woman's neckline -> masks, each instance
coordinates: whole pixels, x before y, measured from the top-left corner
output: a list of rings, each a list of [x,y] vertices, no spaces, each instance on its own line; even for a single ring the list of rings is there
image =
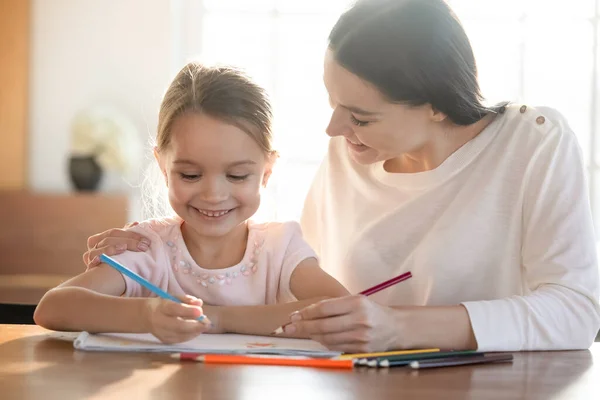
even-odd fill
[[[476,135],[447,157],[438,167],[426,171],[409,173],[397,172],[388,172],[384,166],[385,161],[381,161],[370,165],[370,173],[374,179],[386,185],[396,187],[401,186],[407,189],[423,189],[437,185],[443,182],[461,170],[473,160],[493,139],[506,119],[505,116],[509,111],[508,106],[504,114],[499,114]]]
[[[454,137],[455,142],[445,144],[446,148],[441,150],[441,154],[436,161],[428,160],[434,166],[429,168],[413,163],[417,170],[408,170],[413,167],[408,163],[403,169],[398,166],[400,161],[393,159],[383,161],[383,167],[387,173],[403,173],[408,174],[426,172],[437,168],[456,152],[483,132],[499,115],[490,113],[478,121],[468,126],[461,126],[445,134],[448,137]],[[407,154],[405,160],[415,159],[413,156]],[[461,136],[460,140],[455,138]]]

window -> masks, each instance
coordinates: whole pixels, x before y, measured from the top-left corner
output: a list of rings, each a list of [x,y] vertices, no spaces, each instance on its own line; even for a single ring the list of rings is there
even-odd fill
[[[450,0],[451,5],[461,20],[472,43],[478,64],[482,91],[491,101],[510,100],[527,104],[551,106],[565,115],[571,127],[578,137],[588,173],[589,190],[596,227],[600,228],[600,168],[598,161],[600,154],[600,119],[597,111],[600,106],[599,54],[600,38],[599,24],[600,16],[600,0],[506,0],[502,1]]]
[[[299,217],[304,197],[325,150],[328,139],[324,132],[330,113],[325,90],[322,83],[322,65],[328,32],[351,0],[189,0],[179,9],[184,25],[178,66],[189,57],[212,62],[230,63],[246,68],[253,77],[271,93],[275,112],[276,145],[282,156],[266,194],[262,216],[279,219],[295,219]],[[600,151],[600,140],[596,140],[600,124],[598,62],[600,0],[485,0],[449,0],[451,5],[463,23],[472,43],[478,63],[482,91],[490,103],[505,100],[554,107],[566,115],[581,144],[589,174],[590,192],[596,222],[600,221],[600,175],[597,161]]]
[[[326,150],[328,139],[325,130],[331,113],[322,79],[322,67],[329,31],[345,7],[349,4],[349,0],[305,1],[273,0],[190,0],[180,13],[184,15],[184,47],[178,67],[188,59],[231,64],[245,68],[255,80],[269,91],[273,103],[275,119],[275,146],[281,154],[263,199],[259,217],[282,220],[299,218],[305,196],[314,175]]]

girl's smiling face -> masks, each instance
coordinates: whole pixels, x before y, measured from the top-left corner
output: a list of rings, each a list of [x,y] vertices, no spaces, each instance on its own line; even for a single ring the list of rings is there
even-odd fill
[[[168,147],[155,156],[167,181],[170,203],[174,211],[200,236],[225,236],[255,214],[260,204],[260,189],[266,184],[272,168],[272,163],[251,136],[236,126],[197,112],[188,112],[176,117],[171,127],[171,136]]]

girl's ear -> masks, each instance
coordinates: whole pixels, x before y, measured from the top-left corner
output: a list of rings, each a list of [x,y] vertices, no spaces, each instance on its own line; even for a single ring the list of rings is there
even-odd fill
[[[267,168],[266,167],[264,174],[263,173],[262,186],[265,187],[266,187],[269,179],[272,173],[272,166]]]
[[[162,160],[159,152],[157,147],[155,146],[153,149],[153,153],[165,180],[165,182],[168,188],[168,178],[165,167],[164,166],[164,160]]]
[[[268,181],[272,174],[272,172],[275,162],[279,156],[274,150],[268,157],[268,158],[263,175],[262,182],[262,186],[266,188]]]

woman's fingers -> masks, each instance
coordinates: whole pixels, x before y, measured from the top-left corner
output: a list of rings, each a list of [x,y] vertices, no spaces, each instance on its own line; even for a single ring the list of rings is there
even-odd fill
[[[389,325],[392,319],[387,308],[383,309],[364,296],[357,295],[325,300],[307,307],[292,314],[290,318],[292,322],[284,328],[285,332],[291,334],[301,334],[319,342],[331,350],[350,352],[370,352],[388,349],[393,343],[393,339],[398,334],[392,329],[382,330],[381,326]]]
[[[306,307],[294,313],[290,316],[291,323],[284,328],[285,332],[289,334],[302,334],[310,336],[317,334],[332,333],[339,332],[353,328],[356,324],[356,319],[352,315],[360,306],[361,296],[346,296],[348,297],[337,298],[324,300]]]
[[[327,318],[335,316],[349,314],[358,308],[364,296],[347,296],[345,297],[335,298],[323,300],[302,309],[294,313],[290,317],[291,321],[308,320]]]
[[[88,249],[90,249],[98,246],[99,243],[106,238],[113,237],[124,237],[122,236],[133,238],[139,236],[138,234],[133,232],[129,232],[123,229],[116,228],[112,228],[101,233],[90,236],[87,241],[87,245]]]
[[[92,236],[88,240],[88,249],[83,256],[84,263],[89,267],[96,266],[100,264],[99,256],[104,253],[109,256],[119,254],[127,250],[136,251],[147,251],[150,246],[150,240],[137,233],[118,229],[112,229],[101,234]]]
[[[149,239],[139,234],[139,233],[127,230],[115,228],[93,236],[89,237],[87,243],[88,250],[95,248],[105,247],[107,244],[126,243],[130,250],[136,250],[138,244],[143,243],[148,247],[150,243]]]
[[[284,327],[284,331],[289,334],[303,334],[309,336],[319,335],[343,332],[349,329],[353,321],[350,315],[346,314],[341,316],[336,316],[328,318],[324,318],[308,320],[298,320]]]
[[[84,254],[84,261],[89,268],[97,266],[101,263],[100,258],[101,253],[110,256],[116,255],[122,253],[127,249],[127,245],[123,243],[113,245],[107,245],[89,250]]]
[[[150,240],[136,232],[117,230],[114,230],[112,235],[103,237],[98,240],[92,240],[91,236],[88,240],[88,250],[117,245],[118,244],[126,244],[128,250],[137,251],[146,251],[150,246]],[[94,245],[90,247],[90,243],[94,243]]]
[[[311,339],[319,342],[331,349],[336,349],[341,346],[352,345],[354,350],[358,350],[361,352],[366,352],[370,351],[369,346],[372,340],[369,333],[369,330],[365,329],[349,329],[349,330],[330,333],[318,334],[311,335]]]

